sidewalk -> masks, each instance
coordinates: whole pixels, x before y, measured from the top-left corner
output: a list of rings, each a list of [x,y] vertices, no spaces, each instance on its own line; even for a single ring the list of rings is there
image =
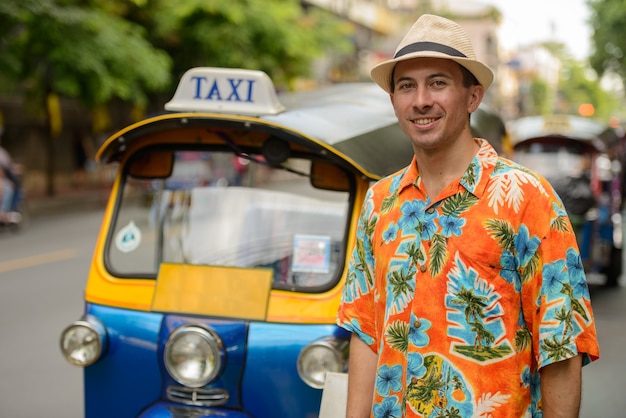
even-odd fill
[[[35,194],[26,194],[23,207],[24,216],[29,218],[34,219],[49,215],[55,214],[75,212],[86,210],[104,209],[110,194],[111,188],[102,186],[97,187],[78,189],[64,189],[56,190],[54,196],[47,196],[41,193]]]

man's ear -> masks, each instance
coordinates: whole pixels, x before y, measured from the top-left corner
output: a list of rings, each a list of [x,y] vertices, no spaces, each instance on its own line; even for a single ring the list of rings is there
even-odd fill
[[[477,110],[484,96],[485,91],[483,85],[474,85],[470,87],[470,93],[468,99],[468,113],[472,113]]]

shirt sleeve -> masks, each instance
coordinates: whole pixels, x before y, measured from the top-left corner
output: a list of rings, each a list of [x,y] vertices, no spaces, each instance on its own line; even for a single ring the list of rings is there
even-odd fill
[[[377,217],[373,210],[372,191],[370,190],[364,202],[358,222],[355,243],[352,250],[348,268],[347,276],[337,316],[337,325],[355,334],[363,341],[371,347],[377,353],[375,318],[374,287],[374,260],[372,248],[372,236]]]
[[[549,225],[547,233],[533,236],[533,224],[529,223],[528,243],[534,239],[538,241],[537,251],[532,255],[522,255],[519,260],[523,286],[522,295],[522,304],[527,324],[532,335],[533,351],[538,368],[579,355],[584,354],[584,364],[599,358],[599,350],[589,292],[581,258],[572,226],[558,197],[554,196],[545,203],[544,212],[537,207],[532,210],[534,219]],[[537,217],[537,213],[547,213],[546,219],[542,216]],[[519,241],[517,246],[524,246]],[[535,232],[542,229],[536,227]]]

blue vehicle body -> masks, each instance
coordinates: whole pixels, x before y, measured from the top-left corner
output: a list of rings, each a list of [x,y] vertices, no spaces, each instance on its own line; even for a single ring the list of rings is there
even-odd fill
[[[279,410],[281,416],[315,417],[321,401],[321,390],[308,387],[299,377],[295,366],[302,347],[322,337],[335,334],[346,337],[346,331],[332,325],[311,325],[277,324],[151,313],[114,308],[88,303],[86,313],[99,319],[107,328],[109,335],[107,353],[99,362],[85,369],[84,377],[86,404],[86,416],[95,418],[128,417],[140,416],[145,418],[189,416],[198,417],[240,417],[273,418]],[[217,331],[225,344],[226,360],[223,375],[204,389],[220,389],[228,392],[228,402],[218,407],[182,406],[167,399],[167,389],[177,385],[165,371],[161,360],[164,341],[174,329],[185,324],[199,324]],[[294,397],[284,396],[294,390],[307,396]],[[106,392],[107,398],[101,397]]]

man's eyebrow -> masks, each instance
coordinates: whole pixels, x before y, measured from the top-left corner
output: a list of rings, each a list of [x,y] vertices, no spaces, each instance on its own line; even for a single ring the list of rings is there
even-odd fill
[[[403,77],[399,77],[395,82],[395,84],[397,84],[404,81],[411,81],[411,82],[415,81],[414,78],[407,76],[401,76]]]
[[[439,78],[440,77],[450,79],[454,78],[453,77],[451,74],[444,72],[437,72],[439,73],[434,73],[428,76],[427,79]]]
[[[440,78],[453,79],[452,75],[446,72],[437,72],[431,74],[426,77],[427,80],[431,80],[436,78]],[[408,76],[402,76],[397,79],[396,78],[395,84],[405,81],[409,81],[413,82],[416,80],[412,77]]]

